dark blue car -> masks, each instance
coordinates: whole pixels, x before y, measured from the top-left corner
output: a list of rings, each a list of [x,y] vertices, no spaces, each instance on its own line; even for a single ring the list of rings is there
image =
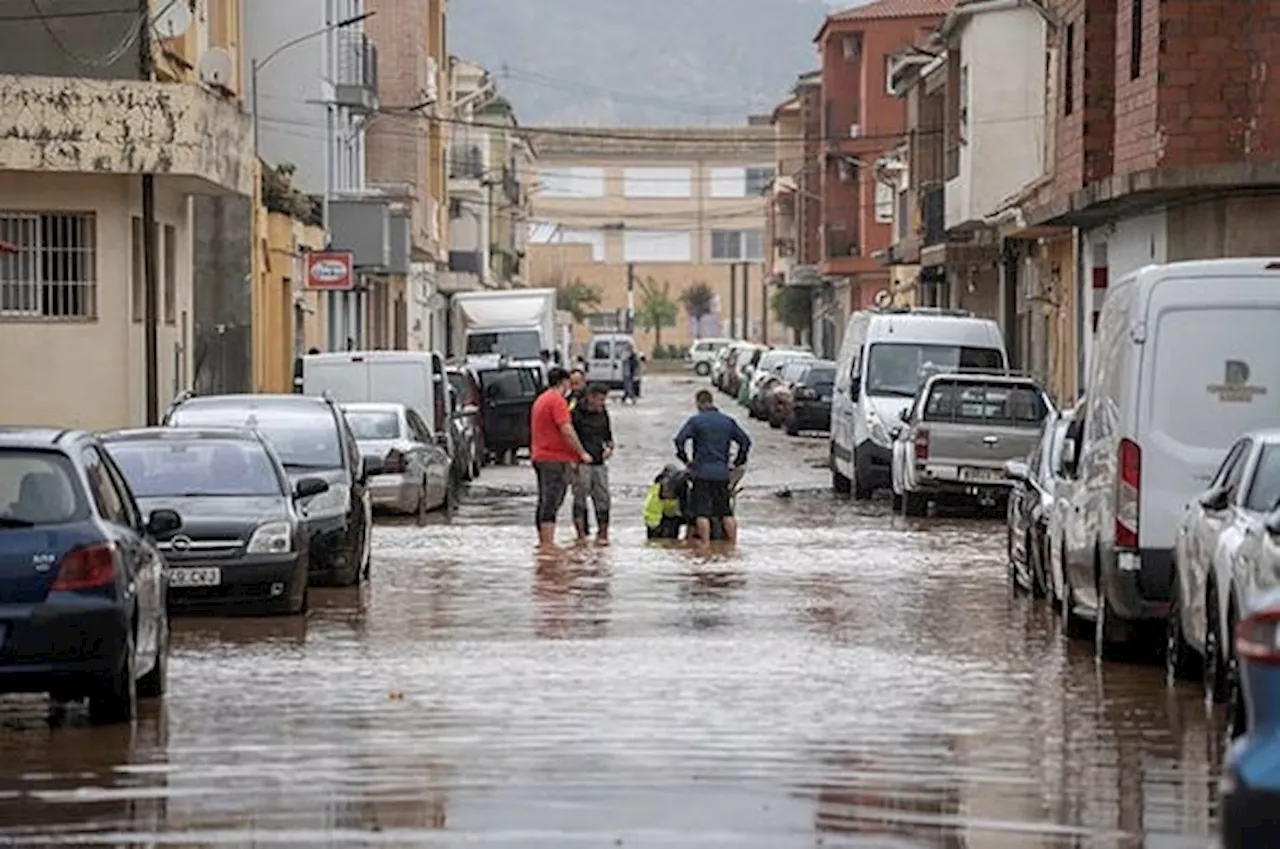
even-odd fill
[[[165,688],[169,632],[166,608],[167,576],[163,559],[152,539],[178,530],[183,522],[176,512],[161,509],[144,518],[122,475],[97,438],[81,432],[33,428],[0,428],[0,693],[48,693],[58,702],[88,698],[91,717],[100,723],[132,720],[139,697],[160,697]]]
[[[1221,824],[1224,849],[1269,849],[1280,846],[1280,590],[1272,590],[1253,599],[1236,627],[1236,654],[1245,703],[1247,733],[1236,741],[1229,753],[1224,769],[1221,805]]]

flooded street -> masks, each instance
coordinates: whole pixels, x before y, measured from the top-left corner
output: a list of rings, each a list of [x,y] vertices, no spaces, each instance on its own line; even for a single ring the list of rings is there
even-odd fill
[[[135,728],[92,728],[78,707],[52,722],[42,699],[0,698],[0,845],[338,846],[673,847],[1203,847],[1209,843],[1221,747],[1195,687],[1168,692],[1156,666],[1094,664],[1090,645],[1066,643],[1049,608],[1008,592],[1002,522],[962,517],[908,520],[890,515],[886,499],[864,505],[832,497],[823,438],[786,438],[719,396],[756,439],[742,500],[740,549],[708,555],[645,543],[639,508],[645,487],[671,455],[671,438],[704,381],[654,377],[636,408],[612,405],[619,452],[613,462],[615,543],[540,560],[535,552],[530,468],[487,468],[454,518],[423,527],[392,520],[377,529],[372,584],[359,591],[313,591],[305,619],[175,620],[169,697],[147,709]],[[560,539],[572,536],[566,505]]]

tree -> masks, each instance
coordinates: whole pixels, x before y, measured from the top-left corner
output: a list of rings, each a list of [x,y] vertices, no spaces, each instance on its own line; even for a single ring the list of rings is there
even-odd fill
[[[680,293],[680,300],[686,312],[693,321],[696,329],[694,335],[700,335],[702,324],[702,319],[711,314],[714,306],[715,294],[711,287],[705,282],[696,282]]]
[[[573,281],[557,286],[556,308],[572,314],[576,322],[584,322],[589,312],[600,306],[601,298],[599,290],[595,287],[585,283],[579,278],[575,278]]]
[[[781,323],[792,330],[795,344],[801,344],[803,333],[811,328],[812,318],[812,306],[811,293],[807,287],[781,285],[774,293],[771,299],[771,307],[774,314]]]
[[[665,281],[660,285],[651,277],[647,277],[637,284],[639,298],[636,302],[635,313],[636,322],[643,328],[654,332],[655,351],[661,347],[661,332],[663,327],[673,326],[678,315],[679,306],[670,296],[670,283]]]

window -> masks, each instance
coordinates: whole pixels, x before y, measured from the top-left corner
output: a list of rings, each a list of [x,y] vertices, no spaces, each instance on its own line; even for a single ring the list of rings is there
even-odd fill
[[[396,440],[402,436],[402,424],[399,412],[393,409],[378,410],[364,409],[349,409],[343,411],[348,425],[357,440]]]
[[[179,427],[247,427],[258,430],[269,440],[285,466],[322,470],[337,470],[344,468],[342,437],[335,421],[326,410],[322,413],[309,410],[305,412],[281,409],[255,409],[194,401],[181,405],[170,418],[170,424]]]
[[[776,174],[776,169],[772,166],[755,166],[751,167],[720,167],[712,168],[710,174],[710,188],[709,195],[714,198],[745,198],[765,195]]]
[[[624,235],[624,262],[692,262],[692,237],[688,231],[659,231],[625,230]]]
[[[970,369],[995,369],[1004,367],[1004,357],[998,349],[976,348],[945,345],[927,345],[908,343],[879,343],[870,346],[867,370],[866,390],[869,395],[910,398],[915,396],[922,382],[936,372],[955,368]]]
[[[764,259],[763,231],[757,230],[740,231],[734,230],[712,230],[711,235],[711,259],[717,261],[729,261],[760,260]]]
[[[843,58],[847,60],[855,60],[861,55],[861,45],[862,39],[861,34],[850,34],[844,36],[842,40],[842,50]]]
[[[1032,385],[967,383],[956,381],[939,381],[934,383],[925,407],[924,420],[931,421],[978,424],[1001,424],[1009,426],[1038,427],[1049,411],[1040,392]]]
[[[130,527],[130,515],[125,499],[113,484],[100,454],[93,448],[85,448],[82,455],[91,494],[103,518],[122,527]]]
[[[1063,115],[1072,115],[1074,107],[1074,101],[1075,75],[1074,71],[1075,61],[1075,23],[1067,24],[1065,35],[1063,88]]]
[[[893,187],[882,182],[877,182],[875,190],[875,222],[880,223],[889,223],[893,222],[895,203],[895,193]]]
[[[1130,80],[1137,80],[1141,75],[1143,40],[1143,10],[1144,0],[1131,0],[1131,34],[1130,57]]]
[[[406,420],[411,435],[414,440],[420,444],[429,445],[433,442],[430,430],[417,412],[411,409],[406,409]]]
[[[0,281],[0,316],[40,319],[73,319],[96,318],[96,220],[92,214],[0,213]]]
[[[555,167],[539,167],[537,178],[538,183],[537,190],[543,197],[582,198],[596,198],[605,196],[605,179],[603,167],[589,167],[577,166]]]
[[[22,450],[0,450],[0,517],[41,525],[51,525],[83,520],[88,514],[87,505],[77,484],[78,476],[70,461],[63,455],[55,452]]]
[[[629,198],[689,198],[692,194],[692,168],[644,167],[624,169],[624,195]]]
[[[1254,476],[1246,503],[1247,510],[1263,513],[1268,513],[1280,507],[1280,445],[1273,444],[1264,446],[1261,452],[1254,472]]]
[[[164,320],[166,324],[176,324],[177,318],[177,268],[176,249],[177,245],[176,228],[166,224],[163,228],[164,237],[163,242],[163,254]]]
[[[263,497],[284,495],[286,489],[277,475],[273,461],[260,444],[252,441],[219,439],[209,440],[134,440],[112,443],[107,451],[123,473],[136,498],[171,497],[181,495],[220,497]]]
[[[1223,487],[1229,494],[1233,502],[1237,500],[1238,492],[1253,444],[1250,440],[1241,440],[1242,449],[1233,466],[1228,473],[1223,483]]]

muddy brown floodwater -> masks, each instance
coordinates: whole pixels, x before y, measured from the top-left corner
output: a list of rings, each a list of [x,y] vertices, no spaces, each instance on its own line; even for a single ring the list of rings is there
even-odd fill
[[[699,556],[685,549],[645,545],[639,514],[643,488],[670,455],[670,439],[701,380],[651,378],[639,406],[615,409],[615,544],[540,560],[534,553],[529,467],[487,469],[455,517],[422,527],[389,521],[377,529],[372,584],[359,592],[316,592],[306,618],[175,621],[170,695],[130,728],[92,728],[77,710],[55,723],[39,698],[0,698],[0,845],[348,846],[661,847],[1201,847],[1209,845],[1221,748],[1195,688],[1167,691],[1157,668],[1138,665],[1096,667],[1088,646],[1065,643],[1046,607],[1010,595],[1006,584],[1001,523],[971,518],[908,520],[892,516],[882,501],[863,506],[831,496],[822,438],[792,439],[737,414],[757,440],[740,510],[744,530],[738,551]]]

